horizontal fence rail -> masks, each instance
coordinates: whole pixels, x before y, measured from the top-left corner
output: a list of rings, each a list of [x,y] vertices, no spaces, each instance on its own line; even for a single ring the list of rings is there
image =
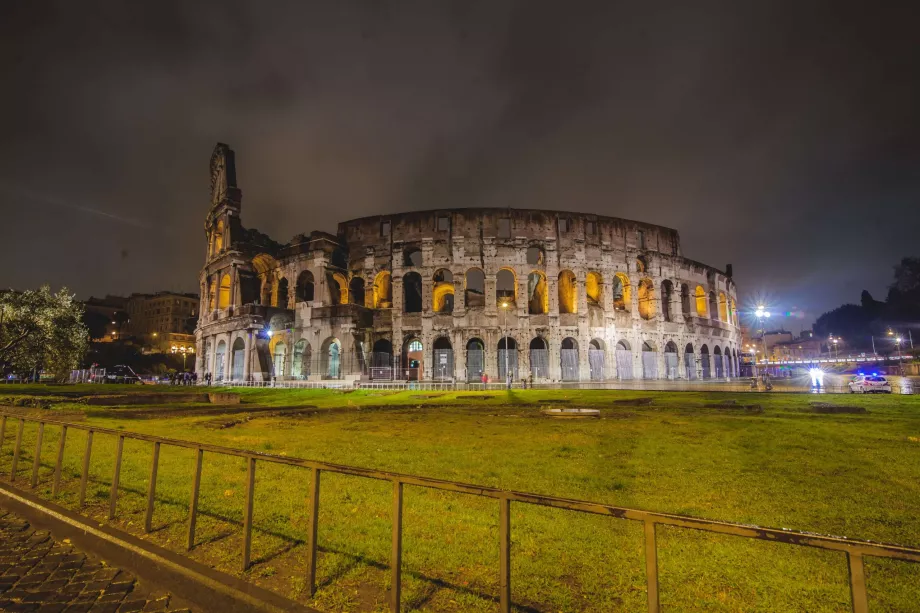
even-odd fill
[[[87,424],[36,418],[0,412],[0,451],[4,445],[8,421],[17,423],[10,481],[15,481],[25,422],[38,423],[38,433],[30,485],[35,488],[38,482],[42,438],[46,426],[61,427],[61,439],[54,469],[53,497],[59,493],[59,480],[64,454],[64,438],[68,430],[86,430],[87,436],[80,481],[79,502],[84,507],[93,435],[115,436],[116,450],[108,512],[110,520],[115,516],[124,441],[128,439],[152,443],[152,456],[144,530],[149,532],[154,505],[158,462],[161,445],[196,450],[196,462],[190,502],[187,549],[193,549],[203,459],[205,452],[246,459],[247,470],[241,569],[245,572],[251,565],[251,542],[257,461],[310,469],[306,586],[311,597],[315,592],[320,477],[325,472],[392,482],[393,487],[390,612],[400,612],[403,515],[403,488],[407,485],[491,498],[499,502],[499,610],[503,613],[511,612],[511,502],[613,517],[639,522],[643,525],[648,611],[654,613],[660,612],[659,598],[656,527],[661,525],[840,552],[846,555],[852,612],[868,613],[868,597],[864,564],[865,556],[920,563],[920,549],[903,546],[788,530],[732,523],[628,508],[581,500],[558,497],[330,463],[92,426]]]

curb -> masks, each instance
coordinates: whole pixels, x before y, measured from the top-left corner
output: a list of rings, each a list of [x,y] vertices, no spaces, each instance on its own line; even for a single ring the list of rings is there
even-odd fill
[[[101,524],[0,481],[0,506],[24,518],[35,527],[50,531],[57,538],[67,538],[76,546],[136,575],[143,580],[169,591],[176,597],[187,601],[201,612],[242,613],[254,612],[265,613],[320,613],[315,610],[225,573],[216,570],[112,527]]]

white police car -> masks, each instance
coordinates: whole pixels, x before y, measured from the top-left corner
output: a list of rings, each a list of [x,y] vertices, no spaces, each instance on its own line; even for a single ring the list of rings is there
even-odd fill
[[[892,393],[891,383],[885,377],[877,375],[863,375],[861,374],[854,377],[848,384],[850,393]]]

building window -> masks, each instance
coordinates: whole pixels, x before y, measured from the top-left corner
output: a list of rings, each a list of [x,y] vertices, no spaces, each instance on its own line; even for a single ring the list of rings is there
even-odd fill
[[[498,220],[498,230],[497,234],[499,238],[511,238],[511,222],[510,218],[502,218]]]
[[[380,225],[380,236],[389,236],[391,231],[391,221],[383,221]]]
[[[596,231],[596,226],[594,221],[587,221],[585,226],[587,235],[594,235]]]
[[[450,218],[447,216],[439,216],[437,220],[437,230],[440,232],[445,232],[450,230]]]
[[[569,220],[563,217],[558,219],[558,225],[559,233],[562,234],[567,233],[569,229]]]
[[[645,233],[641,230],[637,231],[638,245],[638,249],[646,249]]]

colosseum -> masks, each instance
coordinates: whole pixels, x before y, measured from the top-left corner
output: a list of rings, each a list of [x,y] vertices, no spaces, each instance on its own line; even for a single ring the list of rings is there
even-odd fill
[[[735,285],[730,265],[723,271],[682,257],[678,232],[665,227],[597,215],[541,210],[471,208],[387,214],[341,222],[335,235],[319,231],[297,235],[285,245],[241,224],[242,194],[236,183],[234,151],[219,143],[211,157],[211,202],[205,225],[208,258],[200,274],[201,315],[196,332],[198,373],[210,373],[216,382],[418,380],[468,382],[519,380],[536,383],[591,382],[637,379],[712,379],[738,376],[740,343]]]

